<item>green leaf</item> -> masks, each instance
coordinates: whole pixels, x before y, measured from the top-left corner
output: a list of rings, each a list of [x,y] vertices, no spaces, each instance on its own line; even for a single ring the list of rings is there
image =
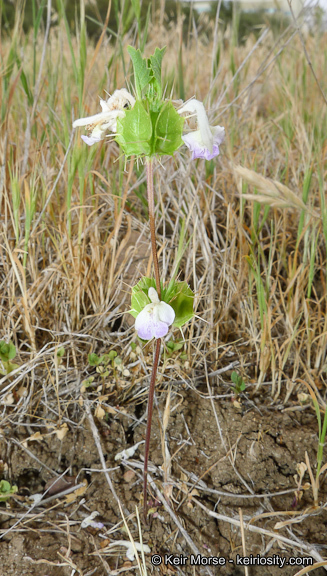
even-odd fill
[[[233,371],[231,375],[231,379],[234,384],[237,385],[239,380],[239,377],[236,371]]]
[[[9,362],[4,362],[4,366],[6,370],[7,374],[8,374],[17,369],[18,367],[19,369],[19,365],[15,363],[8,361]]]
[[[87,378],[88,379],[83,380],[81,384],[86,388],[90,387],[91,385],[92,387],[92,384],[95,378],[93,377],[95,376],[91,376]]]
[[[147,66],[146,58],[143,58],[139,49],[137,50],[129,45],[127,49],[133,64],[135,80],[135,86],[138,100],[142,100],[142,94],[143,90],[147,87],[150,81],[151,77],[151,73]]]
[[[58,358],[62,358],[65,352],[65,348],[64,347],[60,347],[57,351],[57,356]]]
[[[132,307],[129,312],[135,319],[142,310],[143,310],[146,305],[150,303],[150,299],[148,297],[148,291],[150,287],[156,287],[155,280],[151,278],[143,277],[132,289],[131,305]]]
[[[141,15],[141,9],[140,0],[131,0],[132,6],[136,16],[137,20],[139,20]]]
[[[193,318],[194,314],[193,310],[194,296],[193,292],[186,282],[178,282],[174,284],[173,291],[173,295],[172,299],[168,302],[170,306],[174,309],[175,313],[175,320],[172,326],[180,328],[187,322]]]
[[[23,70],[22,70],[20,78],[22,85],[28,100],[28,105],[31,106],[33,105],[33,95],[28,84],[28,82],[25,74]]]
[[[231,379],[234,384],[235,384],[235,388],[233,387],[232,387],[235,391],[238,394],[243,391],[245,390],[246,386],[244,381],[241,375],[237,374],[236,370],[235,372],[234,370],[231,375]]]
[[[183,144],[182,136],[184,121],[179,115],[171,102],[166,102],[160,112],[155,127],[155,152],[159,154],[169,155],[173,155],[176,150]]]
[[[0,482],[0,502],[5,501],[13,494],[17,492],[19,488],[15,485],[11,486],[11,485],[8,481],[2,480]]]
[[[178,351],[184,347],[184,342],[176,342],[172,340],[171,340],[167,342],[167,348],[172,352]]]
[[[117,133],[116,140],[123,150],[126,156],[134,155],[143,155],[150,156],[152,152],[152,124],[150,116],[140,101],[137,101],[132,109],[126,111],[124,118],[117,119]]]
[[[4,341],[0,341],[0,358],[3,362],[7,362],[12,359],[16,356],[16,349],[14,345],[10,342],[8,344]]]
[[[88,361],[90,366],[96,366],[100,365],[103,359],[103,356],[99,357],[98,356],[98,355],[94,353],[90,353],[89,355],[88,353]]]
[[[10,493],[11,487],[10,483],[8,481],[2,480],[0,482],[0,492],[1,494],[5,494]]]
[[[154,84],[158,99],[161,99],[162,94],[161,79],[161,69],[163,57],[166,50],[166,46],[161,49],[156,48],[154,54],[149,57],[149,62],[153,75]]]

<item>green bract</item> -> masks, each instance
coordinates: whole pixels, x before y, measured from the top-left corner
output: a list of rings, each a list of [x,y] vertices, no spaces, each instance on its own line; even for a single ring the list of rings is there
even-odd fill
[[[187,322],[192,319],[194,315],[193,308],[194,295],[191,289],[186,282],[173,282],[166,289],[161,286],[161,301],[164,301],[172,307],[175,313],[174,327],[180,328]],[[135,319],[138,315],[150,301],[148,295],[148,291],[150,287],[156,288],[155,280],[153,278],[143,277],[132,289],[131,307],[130,313]]]
[[[182,136],[184,120],[177,112],[171,102],[162,100],[161,71],[161,66],[165,48],[160,50],[156,48],[154,55],[147,59],[143,58],[140,51],[129,46],[128,51],[133,62],[136,94],[137,100],[133,108],[126,111],[124,117],[118,119],[116,140],[124,152],[126,156],[134,155],[150,157],[154,155],[172,155],[183,143]]]
[[[124,118],[118,120],[117,125],[117,135],[116,140],[123,150],[126,156],[129,156],[133,154],[151,156],[151,144],[153,128],[150,116],[140,101],[137,101],[132,109],[126,111]]]

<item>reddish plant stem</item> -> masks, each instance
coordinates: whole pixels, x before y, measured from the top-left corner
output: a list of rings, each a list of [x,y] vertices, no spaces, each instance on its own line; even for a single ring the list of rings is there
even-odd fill
[[[161,295],[160,278],[158,260],[156,245],[155,227],[154,202],[153,170],[153,162],[152,158],[146,158],[147,189],[148,203],[149,217],[151,240],[152,254],[155,274],[156,286],[156,290],[158,294],[159,300],[161,300]]]
[[[151,430],[153,411],[153,403],[156,378],[160,354],[161,340],[159,337],[156,341],[156,345],[148,397],[148,405],[147,422],[144,457],[143,495],[144,505],[144,517],[146,523],[147,521],[147,497],[148,475],[148,465],[150,444]],[[158,295],[160,301],[161,299],[161,292],[159,268],[156,244],[155,227],[155,215],[153,175],[153,162],[152,158],[146,158],[147,190],[149,217],[152,253],[155,274],[156,288]]]
[[[153,410],[153,405],[155,385],[160,352],[161,343],[161,339],[159,337],[156,341],[155,353],[148,396],[148,404],[147,423],[145,443],[144,458],[144,468],[143,487],[144,517],[146,523],[147,521],[147,501],[148,467],[149,454],[151,431],[152,420]]]

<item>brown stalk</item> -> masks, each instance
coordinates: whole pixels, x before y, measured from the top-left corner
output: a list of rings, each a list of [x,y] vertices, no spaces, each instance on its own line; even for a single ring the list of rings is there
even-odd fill
[[[143,488],[144,510],[144,517],[146,523],[147,521],[147,496],[148,474],[148,466],[149,454],[151,431],[153,408],[154,391],[155,387],[156,377],[159,360],[161,341],[160,337],[156,341],[155,355],[153,364],[150,384],[148,398],[148,406],[147,423],[145,443],[144,458],[144,473]]]
[[[156,245],[155,228],[154,203],[153,173],[153,163],[152,158],[147,158],[146,161],[147,187],[149,217],[151,240],[151,244],[155,275],[156,284],[156,288],[158,295],[160,301],[161,298],[160,277]]]
[[[154,392],[160,353],[161,340],[159,337],[156,341],[156,345],[148,397],[148,408],[144,458],[144,477],[143,488],[144,510],[144,517],[146,523],[147,521],[147,495],[148,465],[150,442],[151,430],[153,411],[153,406]],[[153,170],[153,163],[152,158],[146,158],[147,189],[148,203],[152,254],[155,272],[156,288],[158,295],[160,301],[161,298],[160,278],[159,271],[158,258],[156,245],[155,226],[154,203]]]

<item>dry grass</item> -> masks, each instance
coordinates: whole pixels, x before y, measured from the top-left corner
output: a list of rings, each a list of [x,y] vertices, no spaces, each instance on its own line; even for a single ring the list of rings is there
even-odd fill
[[[184,331],[185,348],[172,356],[165,352],[157,390],[174,389],[174,401],[166,402],[161,429],[163,468],[148,468],[159,475],[151,487],[194,553],[198,550],[177,514],[161,494],[171,499],[176,486],[210,516],[223,517],[207,507],[174,475],[167,437],[170,412],[176,408],[179,381],[186,382],[196,391],[199,373],[212,398],[211,384],[216,376],[218,385],[228,384],[230,371],[235,366],[248,386],[247,394],[267,388],[274,402],[286,405],[291,394],[307,392],[308,383],[323,414],[326,409],[326,248],[327,236],[325,196],[326,190],[327,108],[310,70],[302,46],[292,27],[277,42],[268,31],[258,44],[251,36],[243,47],[234,46],[227,34],[208,42],[206,25],[191,36],[182,54],[185,94],[206,100],[211,121],[226,127],[226,142],[217,161],[193,163],[184,149],[155,168],[158,234],[163,279],[168,282],[174,263],[182,221],[186,219],[186,247],[179,276],[194,288],[196,317]],[[88,42],[82,103],[73,75],[71,53],[63,24],[50,29],[43,66],[39,69],[44,39],[37,37],[36,70],[40,70],[40,91],[29,101],[23,88],[23,74],[32,86],[33,55],[32,38],[24,36],[17,21],[16,39],[1,39],[1,85],[2,111],[0,157],[0,338],[16,345],[18,369],[0,379],[1,429],[25,425],[30,434],[60,433],[64,425],[71,431],[78,430],[87,414],[103,468],[107,467],[94,419],[127,412],[145,398],[152,357],[152,346],[133,349],[138,342],[128,314],[130,289],[144,273],[150,275],[151,265],[143,166],[130,161],[125,165],[115,142],[87,149],[77,137],[71,140],[71,123],[81,110],[92,114],[98,109],[98,96],[130,81],[126,47],[135,40],[132,33],[119,39],[128,70],[125,79],[119,50],[105,38],[96,48]],[[168,45],[163,68],[169,91],[176,83],[180,37],[179,30],[164,31],[155,24],[150,28],[145,53],[151,54],[156,45]],[[306,36],[306,48],[325,94],[326,34]],[[115,349],[122,362],[110,364],[104,377],[89,367],[88,354],[95,351],[99,355]],[[70,558],[70,530],[74,524],[68,518],[56,527],[67,534],[67,549],[61,553],[62,564],[82,573]],[[289,534],[278,541],[310,552],[318,563],[324,561],[317,548]],[[217,41],[221,48],[217,77],[212,75],[212,53]],[[244,531],[255,530],[241,519],[222,518],[240,528],[245,548]],[[256,528],[267,541],[278,536],[269,529]],[[10,49],[19,55],[24,47],[22,64],[11,62]],[[96,378],[90,388],[80,386],[92,374]],[[134,516],[130,517],[134,539],[139,540]],[[233,449],[226,444],[226,457],[235,463]],[[73,50],[78,62],[80,45],[72,38]],[[222,443],[226,442],[216,412],[215,417]],[[117,500],[110,476],[106,473],[110,488]],[[64,356],[56,354],[64,346]]]

